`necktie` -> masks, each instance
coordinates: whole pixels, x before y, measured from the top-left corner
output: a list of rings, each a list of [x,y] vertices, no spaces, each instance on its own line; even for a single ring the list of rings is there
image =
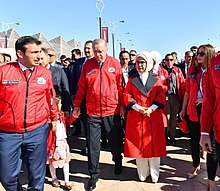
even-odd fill
[[[102,68],[102,66],[103,62],[101,60],[99,63],[100,68]]]
[[[30,69],[26,69],[25,71],[24,69],[24,74],[27,80],[30,78],[31,70]]]

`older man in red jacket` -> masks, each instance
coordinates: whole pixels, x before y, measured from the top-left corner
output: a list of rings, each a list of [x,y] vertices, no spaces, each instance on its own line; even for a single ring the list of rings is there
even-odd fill
[[[24,155],[28,170],[28,190],[43,191],[44,189],[44,180],[46,169],[47,143],[47,135],[48,125],[47,123],[49,115],[52,122],[52,128],[56,129],[57,111],[56,105],[54,100],[55,94],[53,87],[50,71],[42,66],[39,66],[41,55],[41,42],[34,38],[29,36],[24,36],[17,40],[15,45],[18,62],[8,63],[0,67],[0,170],[0,181],[5,189],[8,191],[19,191],[23,190],[18,178],[22,163],[21,156],[21,151]]]
[[[124,114],[122,92],[123,88],[122,83],[122,71],[120,63],[114,58],[107,55],[107,43],[102,39],[97,39],[93,41],[93,45],[94,58],[89,59],[84,65],[80,77],[77,93],[75,97],[74,104],[75,108],[73,114],[77,116],[80,111],[80,105],[85,95],[86,97],[87,120],[88,156],[88,161],[89,171],[91,178],[87,186],[87,190],[93,190],[96,186],[96,182],[98,181],[99,173],[100,138],[101,134],[101,128],[104,128],[104,131],[107,132],[109,144],[115,165],[115,174],[120,174],[122,171],[122,147],[123,143],[122,134],[122,130],[120,127],[120,108],[122,116]]]

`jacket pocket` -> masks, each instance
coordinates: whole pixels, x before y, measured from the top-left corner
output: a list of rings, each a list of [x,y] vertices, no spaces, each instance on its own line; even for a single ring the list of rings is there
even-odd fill
[[[9,102],[2,100],[0,100],[0,125],[3,126],[3,125],[11,127],[12,125],[15,129],[15,116],[14,111],[12,106]]]
[[[109,84],[108,88],[107,86],[104,92],[103,91],[104,98],[105,96],[105,101],[106,107],[110,105],[118,105],[119,101],[118,101],[119,99],[118,94],[118,90],[116,84],[117,83],[111,83],[113,84]]]
[[[49,108],[44,104],[41,103],[43,102],[39,102],[37,106],[36,105],[35,114],[35,123],[38,122],[40,122],[48,118],[49,116]]]

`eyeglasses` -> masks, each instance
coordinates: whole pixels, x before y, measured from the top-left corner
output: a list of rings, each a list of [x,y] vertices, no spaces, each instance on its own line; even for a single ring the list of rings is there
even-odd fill
[[[171,61],[172,63],[173,59],[164,59],[167,61]]]
[[[197,56],[203,57],[205,54],[204,52],[197,52]]]
[[[52,57],[56,55],[50,54],[47,55],[50,57]]]
[[[147,62],[144,61],[136,61],[137,64],[143,64]]]
[[[130,54],[130,56],[137,56],[134,54]]]

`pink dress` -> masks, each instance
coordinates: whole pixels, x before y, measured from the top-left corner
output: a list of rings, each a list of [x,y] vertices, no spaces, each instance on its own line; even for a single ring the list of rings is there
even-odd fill
[[[48,164],[52,164],[54,168],[63,168],[63,167],[65,163],[69,163],[71,159],[70,154],[70,149],[66,139],[67,138],[65,121],[64,118],[65,118],[64,115],[60,114],[57,123],[56,133],[51,130],[49,130],[48,135],[48,158],[47,162]],[[71,121],[71,122],[75,120],[75,118],[72,118],[67,120],[68,122]]]

